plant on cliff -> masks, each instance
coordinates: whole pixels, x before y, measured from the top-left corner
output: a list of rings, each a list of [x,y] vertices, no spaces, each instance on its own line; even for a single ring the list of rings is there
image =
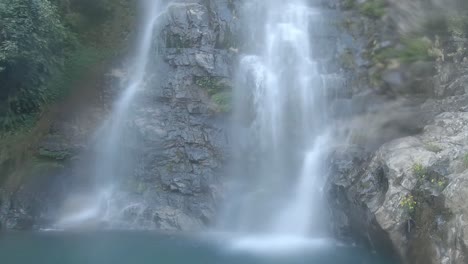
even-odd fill
[[[466,170],[467,168],[468,170],[468,153],[464,155],[463,160],[463,164]]]
[[[407,195],[401,199],[400,203],[400,207],[402,207],[408,215],[412,215],[415,211],[417,203],[415,200],[414,196],[410,194]]]
[[[430,40],[426,38],[405,37],[401,40],[401,44],[396,47],[391,47],[383,49],[376,53],[376,57],[377,61],[381,62],[386,63],[391,60],[397,60],[403,63],[410,63],[418,61],[429,61],[434,60],[434,55],[432,52],[432,44]]]
[[[412,171],[414,175],[421,179],[426,177],[427,171],[427,170],[423,165],[419,163],[415,163],[414,165],[413,163]]]
[[[381,18],[385,13],[385,1],[383,0],[367,0],[367,1],[361,4],[359,8],[362,14],[370,18],[375,19]]]
[[[417,187],[421,189],[421,190],[428,189],[434,191],[441,191],[447,186],[447,182],[446,178],[442,175],[434,171],[430,170],[419,163],[415,163],[412,168],[412,170],[413,174],[417,177],[418,181]]]
[[[196,78],[195,83],[200,87],[206,90],[211,99],[216,105],[217,111],[222,112],[227,112],[231,111],[232,105],[231,107],[232,97],[232,89],[229,84],[228,84],[220,78],[214,77],[210,77],[200,77]]]

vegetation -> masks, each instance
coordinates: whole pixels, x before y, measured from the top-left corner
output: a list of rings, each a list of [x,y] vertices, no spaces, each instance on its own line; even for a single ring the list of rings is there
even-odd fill
[[[62,65],[62,58],[69,36],[58,15],[55,6],[48,1],[6,0],[0,3],[0,53],[0,82],[2,86],[0,93],[0,109],[1,125],[5,128],[9,128],[18,121],[24,121],[29,115],[38,111],[40,107],[47,99],[47,90],[44,85],[55,70]]]
[[[412,168],[414,175],[421,179],[426,177],[427,171],[425,167],[421,164],[419,163],[415,163]]]
[[[468,153],[464,155],[463,160],[463,164],[465,168],[468,168]]]
[[[212,77],[200,77],[195,80],[195,82],[198,86],[206,90],[211,99],[216,105],[219,112],[227,112],[231,111],[232,105],[231,107],[232,99],[232,89],[229,84],[226,83],[222,78]]]
[[[378,19],[382,17],[385,13],[385,1],[383,0],[369,0],[361,4],[359,8],[361,13],[366,16],[373,19]],[[348,1],[347,2],[353,3],[354,6],[354,1]]]
[[[418,61],[430,61],[434,59],[434,56],[431,51],[432,49],[432,44],[430,40],[426,38],[419,38],[407,37],[402,39],[400,45],[396,47],[391,47],[380,50],[376,55],[376,59],[380,62],[387,62],[390,60],[397,60],[402,63],[410,63]]]
[[[417,203],[415,200],[414,196],[410,194],[409,194],[402,198],[402,200],[400,201],[400,205],[409,215],[414,214]]]
[[[16,131],[21,126],[33,124],[40,112],[48,105],[68,93],[67,88],[93,65],[102,60],[109,54],[108,50],[113,50],[103,46],[102,42],[104,29],[105,22],[114,6],[108,0],[39,0],[35,1],[25,0],[5,0],[0,3],[0,82],[2,86],[0,93],[0,131]]]
[[[51,167],[55,168],[70,154],[51,152],[37,148],[37,144],[43,135],[49,131],[50,121],[57,112],[57,103],[63,101],[64,97],[69,95],[72,89],[79,87],[77,83],[102,67],[111,55],[116,55],[124,48],[122,39],[132,24],[133,14],[132,1],[119,0],[5,0],[0,2],[0,176],[0,183],[7,178],[19,180],[22,176],[18,175],[9,177],[10,173],[29,175],[38,168]]]

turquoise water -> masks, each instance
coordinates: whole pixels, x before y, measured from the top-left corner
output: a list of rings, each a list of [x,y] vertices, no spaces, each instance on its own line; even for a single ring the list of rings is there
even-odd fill
[[[235,247],[236,243],[226,239],[203,238],[175,235],[164,235],[152,233],[118,232],[80,233],[48,232],[39,232],[37,233],[9,233],[0,235],[0,263],[5,264],[188,264],[319,264],[395,264],[393,261],[379,257],[364,250],[354,247],[323,245],[308,246],[298,250],[291,250],[283,252],[277,247],[269,249],[267,244],[258,251]]]

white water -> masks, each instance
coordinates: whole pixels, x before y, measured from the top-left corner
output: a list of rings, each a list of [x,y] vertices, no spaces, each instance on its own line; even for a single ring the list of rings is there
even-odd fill
[[[234,187],[222,220],[225,228],[232,231],[247,234],[248,239],[240,244],[252,247],[254,243],[260,248],[289,243],[310,243],[321,237],[326,237],[327,209],[323,198],[323,190],[327,175],[327,171],[324,165],[331,141],[331,127],[327,114],[327,79],[330,75],[326,76],[319,71],[320,61],[314,57],[324,49],[313,41],[326,35],[324,24],[328,22],[320,8],[312,6],[306,0],[257,0],[246,4],[248,24],[251,28],[251,53],[243,56],[240,63],[239,78],[235,96],[235,117],[233,177]]]
[[[71,194],[65,202],[62,214],[57,224],[57,228],[73,228],[94,226],[104,222],[112,222],[116,216],[115,211],[120,211],[119,205],[111,204],[118,187],[120,178],[127,170],[131,159],[121,148],[125,141],[130,139],[130,133],[127,128],[127,123],[132,109],[132,105],[136,98],[139,90],[144,88],[153,42],[153,36],[159,19],[167,8],[161,8],[160,0],[142,0],[143,7],[142,30],[139,34],[134,60],[128,72],[128,81],[114,105],[113,110],[108,119],[96,133],[95,142],[95,150],[96,154],[94,170],[92,170],[93,187],[87,192],[75,194]]]
[[[327,115],[326,81],[331,75],[325,76],[319,71],[320,63],[314,57],[322,47],[314,45],[314,39],[324,34],[321,26],[326,20],[321,10],[307,5],[305,0],[255,0],[246,4],[252,7],[249,24],[252,28],[252,53],[244,55],[240,63],[239,78],[235,96],[235,127],[237,136],[234,143],[234,175],[239,184],[227,209],[225,224],[230,231],[249,234],[243,238],[234,244],[241,248],[247,245],[251,248],[280,248],[290,244],[307,244],[327,235],[324,231],[327,211],[322,196],[322,191],[327,174],[324,164],[331,138]],[[145,16],[134,65],[129,75],[129,81],[116,103],[109,119],[97,133],[98,151],[93,177],[96,181],[95,188],[88,192],[71,195],[65,203],[63,216],[56,225],[61,228],[73,228],[77,226],[92,225],[115,220],[116,212],[129,207],[139,209],[142,205],[128,201],[123,204],[111,204],[118,190],[119,176],[124,173],[127,157],[122,157],[121,146],[126,140],[126,123],[139,89],[143,89],[151,51],[153,36],[158,19],[165,11],[156,0],[145,0]]]

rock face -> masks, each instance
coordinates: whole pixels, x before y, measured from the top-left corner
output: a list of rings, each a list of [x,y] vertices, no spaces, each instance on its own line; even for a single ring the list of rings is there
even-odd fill
[[[397,52],[406,49],[397,37],[399,32],[407,32],[421,25],[422,16],[407,18],[400,9],[415,8],[422,12],[425,8],[417,8],[421,1],[410,2],[389,0],[382,18],[377,21],[362,15],[364,3],[373,1],[361,1],[357,10],[345,11],[350,21],[346,28],[355,38],[357,47],[351,48],[352,60],[346,64],[350,78],[353,82],[353,93],[349,98],[354,109],[343,124],[352,131],[345,145],[337,148],[331,159],[330,202],[338,211],[332,213],[336,221],[335,231],[343,236],[360,237],[362,242],[377,248],[394,248],[404,263],[434,263],[455,264],[468,262],[467,239],[465,235],[467,207],[463,205],[463,197],[467,197],[466,185],[468,162],[468,128],[466,106],[468,97],[465,90],[465,80],[468,73],[466,66],[466,52],[453,40],[461,37],[451,35],[431,36],[431,49],[434,53],[424,61],[402,61],[401,57],[392,58],[388,61],[379,61],[383,50],[390,48]]]
[[[234,32],[237,30],[232,1],[203,1],[175,1],[169,5],[154,43],[158,50],[154,56],[155,69],[154,74],[144,90],[136,108],[136,115],[131,125],[138,133],[141,158],[138,159],[140,170],[135,173],[133,183],[137,188],[133,192],[143,200],[148,214],[154,217],[154,227],[166,230],[195,230],[201,228],[213,220],[217,199],[216,192],[219,185],[222,165],[228,150],[228,136],[225,129],[228,124],[228,120],[223,112],[226,103],[213,100],[217,94],[230,92],[229,84],[232,77],[235,54],[232,50]]]
[[[462,197],[466,197],[467,164],[466,157],[468,150],[468,112],[448,112],[438,115],[430,125],[426,126],[423,134],[396,139],[383,145],[374,153],[366,158],[361,150],[360,156],[337,156],[337,162],[333,165],[336,170],[335,188],[345,190],[347,197],[342,200],[354,205],[359,211],[370,215],[369,223],[376,224],[387,234],[400,255],[413,263],[466,263],[467,239],[465,235],[465,216],[468,212]],[[383,235],[371,231],[371,235]],[[341,165],[347,160],[347,166]]]

